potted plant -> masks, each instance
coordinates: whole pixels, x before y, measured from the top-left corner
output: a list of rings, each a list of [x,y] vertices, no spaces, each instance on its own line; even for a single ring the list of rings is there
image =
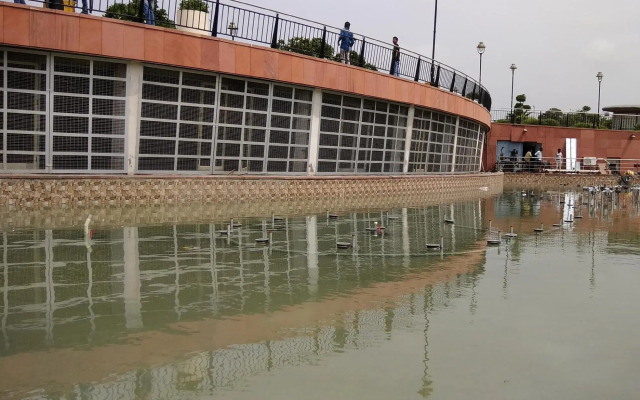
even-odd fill
[[[177,29],[193,33],[204,34],[210,30],[210,25],[209,6],[204,0],[181,0],[179,4],[179,8],[176,14],[176,21]]]

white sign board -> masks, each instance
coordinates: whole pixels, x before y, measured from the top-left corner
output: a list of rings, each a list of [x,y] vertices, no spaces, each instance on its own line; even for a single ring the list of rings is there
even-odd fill
[[[577,162],[577,138],[566,138],[566,171],[575,171],[579,169],[579,165]]]

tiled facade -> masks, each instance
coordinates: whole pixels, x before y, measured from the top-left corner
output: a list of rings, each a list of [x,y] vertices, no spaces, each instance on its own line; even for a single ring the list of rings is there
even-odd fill
[[[613,175],[585,174],[551,174],[529,173],[504,173],[504,188],[536,188],[540,189],[551,188],[560,188],[564,187],[571,188],[580,188],[593,185],[602,186],[613,186],[619,183],[619,176]]]
[[[479,174],[462,176],[447,175],[411,177],[357,177],[315,178],[193,177],[58,177],[0,178],[0,229],[34,226],[82,226],[88,214],[93,214],[93,224],[108,226],[121,225],[128,222],[152,224],[164,221],[179,221],[192,222],[267,215],[274,213],[288,215],[355,210],[381,210],[386,208],[420,206],[442,202],[474,199],[502,192],[503,174]]]
[[[61,12],[0,2],[0,44],[6,45],[160,64],[282,82],[350,93],[420,106],[456,115],[476,121],[490,127],[490,114],[483,106],[459,95],[426,85],[353,66],[264,47],[152,26],[106,18]]]

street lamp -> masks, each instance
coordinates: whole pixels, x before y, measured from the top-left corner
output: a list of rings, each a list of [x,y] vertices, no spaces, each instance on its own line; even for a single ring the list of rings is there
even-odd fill
[[[597,108],[598,112],[598,116],[600,113],[600,95],[601,83],[603,76],[602,72],[598,72],[596,76],[598,80],[598,104]]]
[[[511,64],[510,68],[512,72],[512,79],[511,98],[511,109],[512,119],[513,117],[513,98],[514,80],[514,74],[517,67],[515,64]]]
[[[436,34],[437,14],[438,0],[435,0],[434,22],[433,33],[432,55],[431,70],[431,75],[430,79],[433,83],[435,79],[434,75],[435,71],[435,54]]]
[[[477,50],[479,54],[480,58],[479,71],[479,86],[481,87],[482,66],[482,56],[485,51],[486,47],[484,43],[483,42],[479,42],[479,43],[477,46]]]
[[[237,24],[233,21],[229,23],[228,28],[229,31],[232,38],[233,41],[235,36],[238,30]]]

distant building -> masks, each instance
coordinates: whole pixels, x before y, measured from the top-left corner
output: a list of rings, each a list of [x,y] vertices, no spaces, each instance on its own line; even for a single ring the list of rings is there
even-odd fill
[[[612,129],[617,130],[633,130],[640,122],[640,105],[620,105],[616,106],[602,107],[602,111],[613,113],[612,120]]]

